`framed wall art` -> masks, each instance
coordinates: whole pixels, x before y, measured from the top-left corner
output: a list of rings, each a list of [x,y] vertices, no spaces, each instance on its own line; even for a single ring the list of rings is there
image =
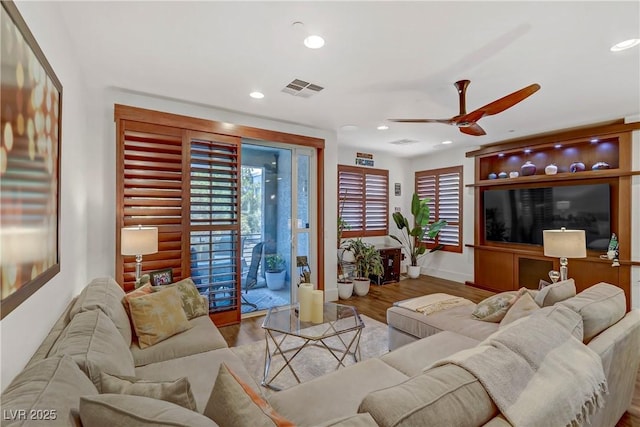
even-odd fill
[[[60,213],[60,165],[62,109],[62,86],[14,3],[10,1],[3,1],[0,13],[0,64],[2,72],[0,76],[0,124],[1,128],[0,163],[0,274],[1,319],[6,316],[60,271],[59,235]]]

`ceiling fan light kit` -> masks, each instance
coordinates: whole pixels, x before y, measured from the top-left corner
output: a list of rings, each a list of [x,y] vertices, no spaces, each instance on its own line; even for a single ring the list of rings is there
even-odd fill
[[[494,101],[469,113],[466,112],[466,90],[471,80],[461,80],[454,83],[459,95],[459,114],[449,119],[389,119],[390,121],[404,123],[439,123],[457,126],[462,133],[474,136],[481,136],[487,133],[476,122],[486,116],[494,115],[504,111],[527,98],[540,89],[540,85],[535,83],[512,93]]]

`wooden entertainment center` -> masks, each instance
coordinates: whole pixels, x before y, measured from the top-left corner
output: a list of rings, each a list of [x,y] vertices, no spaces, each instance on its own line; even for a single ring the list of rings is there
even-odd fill
[[[483,199],[483,192],[492,189],[516,189],[591,184],[610,184],[610,230],[619,236],[619,267],[612,267],[611,260],[599,258],[607,251],[587,250],[587,258],[569,260],[569,276],[575,279],[578,292],[601,281],[617,285],[625,291],[628,308],[630,304],[631,266],[640,264],[631,262],[631,192],[632,176],[640,173],[632,170],[632,155],[638,156],[640,153],[632,153],[632,131],[640,128],[640,123],[625,124],[620,120],[614,122],[590,127],[566,130],[487,145],[467,153],[467,157],[475,157],[475,183],[468,186],[474,187],[475,232],[473,245],[466,245],[474,249],[474,281],[466,284],[499,292],[518,289],[523,286],[537,290],[539,279],[549,280],[548,271],[559,269],[559,259],[544,257],[542,245],[490,241],[486,238]],[[521,172],[521,166],[530,160],[536,167],[535,175],[496,179],[492,174]],[[584,171],[570,172],[570,165],[579,161],[585,165]],[[545,174],[545,167],[554,163],[558,168],[556,174]],[[599,162],[605,162],[609,168],[592,170],[592,166]]]

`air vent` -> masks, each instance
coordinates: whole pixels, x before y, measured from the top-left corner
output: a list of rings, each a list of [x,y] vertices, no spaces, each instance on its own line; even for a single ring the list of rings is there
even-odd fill
[[[295,79],[287,85],[282,89],[282,92],[301,97],[308,98],[324,89],[323,87],[299,79]]]
[[[414,144],[420,142],[419,140],[407,139],[402,139],[398,140],[389,142],[390,144],[395,145],[407,145]]]

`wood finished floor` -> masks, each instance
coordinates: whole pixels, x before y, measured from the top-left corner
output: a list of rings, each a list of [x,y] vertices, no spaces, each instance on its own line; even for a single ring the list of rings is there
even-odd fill
[[[494,293],[455,282],[428,276],[422,276],[417,279],[406,279],[397,283],[380,286],[372,285],[369,294],[364,297],[353,297],[348,300],[340,300],[341,303],[355,306],[358,312],[386,324],[386,311],[395,302],[401,300],[423,295],[441,292],[466,298],[477,303]],[[264,339],[264,334],[261,326],[264,316],[257,316],[244,319],[240,324],[220,328],[221,333],[230,347],[238,346]],[[626,412],[615,427],[640,427],[640,417]],[[631,410],[635,414],[640,415],[640,381],[636,379],[636,389]]]

